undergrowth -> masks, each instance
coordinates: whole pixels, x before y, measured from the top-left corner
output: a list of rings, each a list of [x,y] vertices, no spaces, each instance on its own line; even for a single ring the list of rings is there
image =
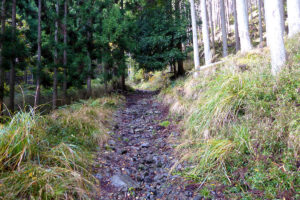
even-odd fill
[[[161,89],[165,87],[171,75],[165,72],[158,71],[153,73],[152,72],[147,74],[147,77],[142,70],[139,70],[135,75],[133,78],[133,80],[128,83],[135,89],[147,90],[152,91],[156,91]],[[139,73],[142,71],[144,73]]]
[[[93,100],[83,101],[57,110],[46,116],[41,116],[32,109],[28,112],[19,112],[12,118],[8,124],[2,125],[0,132],[0,199],[10,200],[21,199],[90,199],[95,186],[96,180],[91,172],[91,168],[97,147],[107,140],[108,136],[106,134],[110,125],[108,122],[111,120],[112,111],[120,104],[122,98],[118,96],[112,96]]]
[[[177,148],[178,152],[181,156],[180,162],[189,163],[188,167],[178,173],[197,182],[201,185],[200,192],[208,198],[213,196],[210,192],[214,190],[225,194],[227,199],[299,199],[299,187],[300,183],[299,170],[300,136],[299,95],[300,81],[300,55],[300,36],[287,40],[287,46],[289,59],[284,69],[278,77],[272,77],[270,70],[270,61],[267,49],[255,50],[245,55],[238,55],[227,58],[224,65],[209,73],[203,73],[196,79],[192,77],[178,80],[162,91],[159,97],[170,105],[172,113],[184,115],[184,119],[182,123],[183,133],[180,144]]]

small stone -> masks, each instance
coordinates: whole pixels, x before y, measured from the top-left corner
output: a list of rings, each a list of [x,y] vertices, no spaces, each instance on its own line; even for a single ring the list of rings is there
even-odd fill
[[[142,164],[139,164],[138,169],[140,170],[144,170],[145,168],[146,167]]]
[[[145,163],[150,164],[154,162],[154,160],[152,156],[150,155],[149,155],[145,158],[144,162],[145,160]]]
[[[136,131],[134,132],[141,132],[145,130],[142,128],[138,128],[134,130]]]
[[[145,142],[141,144],[142,149],[143,148],[146,148],[150,146],[149,142]]]
[[[99,173],[98,173],[94,176],[99,180],[100,180],[104,177]]]
[[[110,146],[113,146],[117,143],[113,140],[109,140],[108,143]]]
[[[195,196],[193,200],[202,200],[204,198],[200,195],[196,195],[198,196]]]
[[[190,197],[194,196],[192,195],[194,194],[190,191],[186,191],[185,194],[185,196]]]

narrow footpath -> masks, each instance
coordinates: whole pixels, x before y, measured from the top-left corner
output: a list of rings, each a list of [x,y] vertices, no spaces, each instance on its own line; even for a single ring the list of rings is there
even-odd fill
[[[100,180],[98,200],[131,200],[135,199],[164,200],[198,200],[203,198],[194,193],[200,185],[185,181],[177,175],[173,175],[169,174],[170,169],[176,161],[174,157],[174,144],[169,141],[174,141],[180,134],[172,121],[168,127],[159,125],[164,121],[168,122],[168,108],[155,100],[155,92],[138,91],[126,96],[126,105],[115,114],[115,119],[117,123],[113,132],[111,132],[111,137],[105,149],[99,153],[98,160],[97,174],[96,177]],[[177,166],[180,170],[181,165]]]

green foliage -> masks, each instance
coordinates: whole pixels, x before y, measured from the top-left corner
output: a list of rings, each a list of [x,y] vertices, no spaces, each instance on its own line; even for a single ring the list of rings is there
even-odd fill
[[[178,47],[178,45],[187,40],[186,31],[187,21],[183,19],[175,18],[176,12],[180,12],[177,10],[172,12],[172,6],[170,1],[164,1],[166,2],[156,3],[160,6],[151,7],[148,9],[144,9],[137,21],[137,29],[135,32],[135,38],[137,38],[137,46],[134,52],[134,57],[139,64],[141,68],[142,68],[148,71],[155,70],[159,70],[163,69],[166,65],[175,63],[176,61],[184,59],[186,56],[186,52],[182,52]]]
[[[170,121],[164,121],[159,124],[159,125],[163,127],[168,128],[170,124]]]

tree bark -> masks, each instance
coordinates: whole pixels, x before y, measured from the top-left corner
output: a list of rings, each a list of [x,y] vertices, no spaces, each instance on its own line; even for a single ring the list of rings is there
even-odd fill
[[[54,68],[53,85],[53,91],[52,104],[52,108],[53,110],[56,109],[57,105],[57,89],[58,83],[57,76],[58,58],[58,46],[57,48],[58,42],[58,36],[59,16],[59,0],[57,0],[56,5],[56,16],[57,18],[55,22],[55,45],[54,60],[54,64],[55,64]]]
[[[283,36],[282,33],[283,32],[282,28],[282,17],[280,9],[280,1],[282,0],[265,0],[266,20],[267,39],[270,48],[272,68],[272,73],[273,75],[277,75],[281,70],[286,61],[286,55]]]
[[[92,95],[92,91],[91,78],[92,80],[91,75],[92,66],[91,68],[92,63],[91,58],[89,51],[88,52],[87,54],[89,62],[88,65],[88,69],[87,84],[87,96],[89,99]]]
[[[248,13],[245,0],[237,0],[237,11],[238,23],[239,33],[241,45],[241,50],[242,52],[246,52],[252,49],[252,46],[250,38],[249,29],[249,24]]]
[[[4,90],[5,74],[5,70],[3,64],[3,59],[2,55],[3,45],[1,41],[0,42],[0,51],[1,49],[0,56],[0,117],[2,114],[4,102]],[[5,8],[6,0],[2,0],[1,9],[1,34],[3,35],[5,31],[5,26],[6,12]]]
[[[41,0],[38,0],[38,38],[37,42],[38,48],[37,66],[36,85],[36,89],[35,100],[34,107],[37,108],[37,107],[40,103],[40,81],[41,63]]]
[[[176,19],[179,24],[181,19],[180,4],[181,0],[177,0],[175,1],[175,5]],[[180,76],[184,75],[185,73],[183,62],[183,59],[179,59],[177,60],[178,68],[177,75]],[[182,52],[183,51],[181,39],[179,40],[181,41],[177,43],[177,47],[180,52]]]
[[[212,9],[212,3],[213,2],[209,1],[209,18],[211,30],[211,37],[212,47],[215,53],[215,36],[214,38],[215,33],[213,20]]]
[[[221,19],[222,33],[223,49],[223,57],[226,57],[228,55],[228,51],[227,36],[226,26],[225,9],[224,0],[220,0],[220,5]]]
[[[291,37],[300,32],[300,1],[298,0],[287,0],[288,19],[288,25],[289,31],[288,36]]]
[[[259,45],[261,49],[263,46],[263,34],[262,19],[262,0],[258,0],[258,5],[259,21],[259,29],[260,43]]]
[[[235,48],[237,53],[240,49],[240,40],[239,33],[238,24],[237,9],[236,4],[236,0],[233,0],[233,7],[234,19],[235,35]]]
[[[284,37],[285,31],[285,15],[284,4],[284,0],[280,0],[279,2],[280,8],[281,19],[282,33]]]
[[[14,107],[15,89],[15,58],[15,54],[11,60],[10,78],[10,93],[9,108],[12,113],[14,113]],[[13,0],[12,5],[12,22],[13,38],[15,41],[16,35],[16,0]]]
[[[201,8],[202,26],[202,31],[204,47],[205,63],[207,65],[211,63],[212,59],[211,51],[210,48],[210,44],[209,29],[207,13],[206,4],[206,0],[201,0]]]
[[[193,37],[193,42],[194,58],[194,64],[196,70],[198,66],[199,68],[200,66],[199,51],[198,44],[197,27],[196,18],[195,7],[194,0],[190,0],[191,12],[192,25]]]
[[[63,65],[64,69],[63,74],[63,103],[66,104],[67,102],[67,17],[68,7],[67,0],[65,0],[64,3],[64,43],[63,60]]]

